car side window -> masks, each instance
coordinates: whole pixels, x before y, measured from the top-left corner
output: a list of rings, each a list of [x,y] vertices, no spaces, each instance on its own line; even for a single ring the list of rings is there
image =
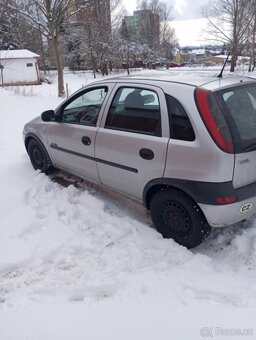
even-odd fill
[[[195,134],[191,123],[187,114],[185,110],[179,101],[173,97],[167,94],[165,94],[166,99],[170,124],[170,128],[171,138],[174,139],[188,141],[194,141],[195,139]]]
[[[74,99],[70,101],[64,109],[62,113],[62,117],[61,121],[64,123],[78,124],[83,125],[96,126],[97,120],[102,104],[107,93],[107,87],[101,87],[99,88],[94,88],[77,95]]]
[[[137,133],[146,134],[157,136],[161,136],[161,123],[160,106],[158,96],[156,92],[144,88],[122,87],[117,90],[117,91],[112,102],[106,121],[105,128],[113,129]]]

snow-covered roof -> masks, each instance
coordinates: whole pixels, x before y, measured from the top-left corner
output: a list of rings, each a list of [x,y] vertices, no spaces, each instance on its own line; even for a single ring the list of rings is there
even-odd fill
[[[227,58],[227,55],[218,55],[214,56],[214,58],[225,59]],[[231,56],[229,56],[228,60],[231,60]]]
[[[0,59],[21,59],[34,58],[38,58],[41,57],[37,54],[26,49],[22,49],[20,50],[0,50]]]
[[[222,51],[223,50],[210,50],[208,51],[212,54],[219,54],[220,55]]]
[[[191,53],[199,55],[204,55],[205,53],[205,49],[193,49],[191,52]]]
[[[237,60],[241,61],[242,60],[248,60],[249,62],[250,58],[251,57],[242,56],[237,56]],[[227,57],[227,55],[216,55],[218,56],[214,56],[214,58],[226,59]],[[231,60],[231,54],[228,59],[229,60]]]

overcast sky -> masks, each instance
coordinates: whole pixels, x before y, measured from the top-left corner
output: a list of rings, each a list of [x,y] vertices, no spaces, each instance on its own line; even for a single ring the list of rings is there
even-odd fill
[[[202,17],[201,12],[201,10],[202,6],[206,5],[208,1],[208,0],[166,0],[164,1],[168,4],[173,5],[174,9],[174,14],[173,12],[174,20],[183,20],[200,18]],[[123,0],[123,2],[129,14],[132,14],[133,10],[137,10],[136,9],[137,0]]]

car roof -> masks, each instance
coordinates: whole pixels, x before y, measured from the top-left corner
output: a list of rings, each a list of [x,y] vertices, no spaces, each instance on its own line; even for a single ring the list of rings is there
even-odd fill
[[[114,77],[103,80],[104,81],[111,82],[113,81],[118,83],[127,82],[131,82],[156,84],[159,82],[163,82],[185,84],[191,86],[198,87],[202,87],[206,88],[210,90],[214,90],[228,86],[235,85],[241,83],[255,82],[256,79],[248,77],[235,75],[224,75],[223,78],[218,78],[217,74],[213,75],[205,74],[202,70],[202,74],[199,74],[199,72],[193,74],[188,71],[187,72],[159,71],[153,71],[148,72],[142,72],[135,75]]]

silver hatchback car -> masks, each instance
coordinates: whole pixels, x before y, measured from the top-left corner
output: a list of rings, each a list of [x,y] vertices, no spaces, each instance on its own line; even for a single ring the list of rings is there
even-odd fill
[[[62,169],[85,179],[102,184],[141,202],[150,210],[153,222],[157,230],[166,238],[172,238],[179,243],[189,248],[197,246],[209,234],[211,227],[222,227],[246,219],[256,212],[256,80],[245,77],[226,77],[222,78],[201,76],[183,76],[175,77],[165,73],[157,73],[149,75],[113,78],[93,83],[79,90],[56,109],[43,112],[41,116],[26,124],[24,128],[24,142],[33,167],[47,173],[54,168]]]

